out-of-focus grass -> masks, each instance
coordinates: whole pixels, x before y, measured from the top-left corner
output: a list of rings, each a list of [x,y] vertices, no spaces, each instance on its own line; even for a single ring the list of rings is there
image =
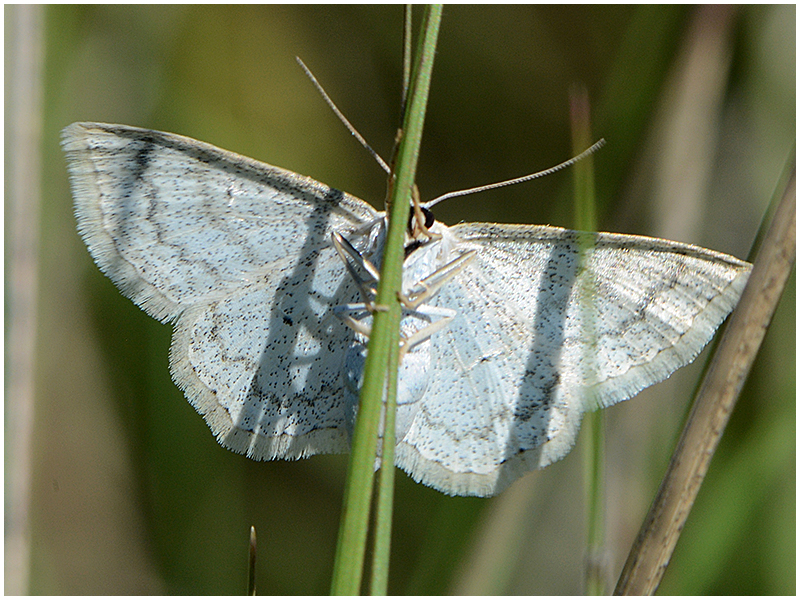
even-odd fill
[[[401,69],[402,9],[398,7],[57,6],[47,9],[46,85],[39,327],[32,525],[32,593],[242,593],[246,586],[248,527],[254,523],[259,535],[258,593],[322,594],[329,589],[346,458],[324,456],[296,462],[255,463],[223,449],[168,378],[169,327],[158,324],[125,299],[95,267],[75,230],[58,131],[74,120],[112,121],[177,132],[308,175],[381,206],[386,178],[328,111],[294,63],[295,54],[306,62],[357,128],[386,158],[397,124]],[[609,142],[595,158],[600,229],[666,236],[745,257],[795,135],[795,7],[737,7],[728,15],[689,7],[446,7],[444,14],[418,176],[423,197],[519,175],[556,164],[571,154],[567,90],[575,81],[585,84],[592,100],[594,132]],[[795,589],[795,285],[791,282],[660,590],[666,593],[793,593]],[[558,464],[525,477],[497,499],[449,498],[398,475],[389,593],[497,592],[542,594],[580,592],[584,544],[580,456],[574,452]],[[608,562],[615,577],[662,475],[699,371],[697,364],[607,412]],[[570,224],[570,174],[561,173],[536,182],[438,205],[439,220]],[[702,127],[681,126],[700,114]],[[715,57],[692,70],[698,57]]]

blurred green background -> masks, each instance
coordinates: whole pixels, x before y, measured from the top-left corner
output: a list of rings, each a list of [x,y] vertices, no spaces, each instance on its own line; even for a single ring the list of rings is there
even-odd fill
[[[236,594],[245,591],[248,528],[255,524],[259,541],[257,581],[259,594],[325,594],[329,590],[347,457],[318,457],[296,462],[256,463],[223,449],[169,378],[170,328],[146,316],[99,273],[76,232],[59,131],[78,119],[122,123],[179,133],[316,178],[381,207],[386,177],[327,109],[293,59],[301,56],[345,114],[380,154],[388,158],[397,125],[401,63],[402,8],[398,6],[136,6],[55,6],[44,9],[44,94],[34,420],[32,459],[30,592],[40,594]],[[568,97],[571,85],[585,85],[592,103],[594,135],[608,143],[594,158],[600,229],[664,237],[698,244],[745,258],[795,140],[795,6],[732,7],[542,6],[445,6],[418,176],[422,199],[547,168],[572,155]],[[659,592],[674,594],[795,594],[795,279],[793,275]],[[414,483],[399,471],[389,593],[580,594],[585,553],[581,454],[578,449],[557,464],[524,477],[496,499],[451,498]],[[607,409],[607,548],[605,559],[610,581],[615,581],[663,474],[706,354],[699,361],[630,401]],[[437,207],[436,216],[449,225],[464,220],[572,225],[571,174],[567,171],[531,183],[446,202]]]

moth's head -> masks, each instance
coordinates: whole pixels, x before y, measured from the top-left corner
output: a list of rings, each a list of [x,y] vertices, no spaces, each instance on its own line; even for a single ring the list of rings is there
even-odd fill
[[[418,224],[417,213],[412,202],[408,221],[407,232],[412,239],[416,237],[415,232],[418,234],[422,229],[430,229],[436,221],[432,211],[422,206],[419,207],[419,213],[422,217],[423,222],[422,227]]]
[[[406,235],[405,256],[406,258],[417,249],[435,239],[439,239],[441,235],[433,231],[436,221],[432,212],[427,208],[419,206],[418,211],[412,203],[408,222]]]

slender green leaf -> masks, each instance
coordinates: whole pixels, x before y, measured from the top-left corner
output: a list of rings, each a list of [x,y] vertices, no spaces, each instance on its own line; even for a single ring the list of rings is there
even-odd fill
[[[359,410],[354,433],[334,569],[332,593],[353,595],[359,593],[363,571],[380,415],[386,386],[390,352],[397,353],[399,348],[399,327],[401,308],[398,298],[402,281],[403,245],[412,189],[414,181],[430,84],[433,61],[441,16],[441,5],[428,8],[425,13],[408,99],[408,109],[405,115],[390,186],[389,207],[389,224],[376,302],[378,306],[386,309],[375,311],[364,371]]]

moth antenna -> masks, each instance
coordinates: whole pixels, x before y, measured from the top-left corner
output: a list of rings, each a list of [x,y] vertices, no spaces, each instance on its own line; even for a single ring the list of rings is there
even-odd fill
[[[299,57],[295,57],[298,63],[322,97],[334,113],[357,140],[372,156],[380,166],[387,174],[391,174],[391,170],[387,163],[374,151],[366,141],[352,125],[333,102],[321,85],[312,73]]]
[[[447,193],[421,205],[425,208],[429,208],[442,201],[450,198],[467,195],[525,182],[547,175],[551,174],[570,166],[601,148],[605,144],[605,140],[601,138],[600,140],[578,155],[551,168],[524,176],[517,178],[453,192]]]

